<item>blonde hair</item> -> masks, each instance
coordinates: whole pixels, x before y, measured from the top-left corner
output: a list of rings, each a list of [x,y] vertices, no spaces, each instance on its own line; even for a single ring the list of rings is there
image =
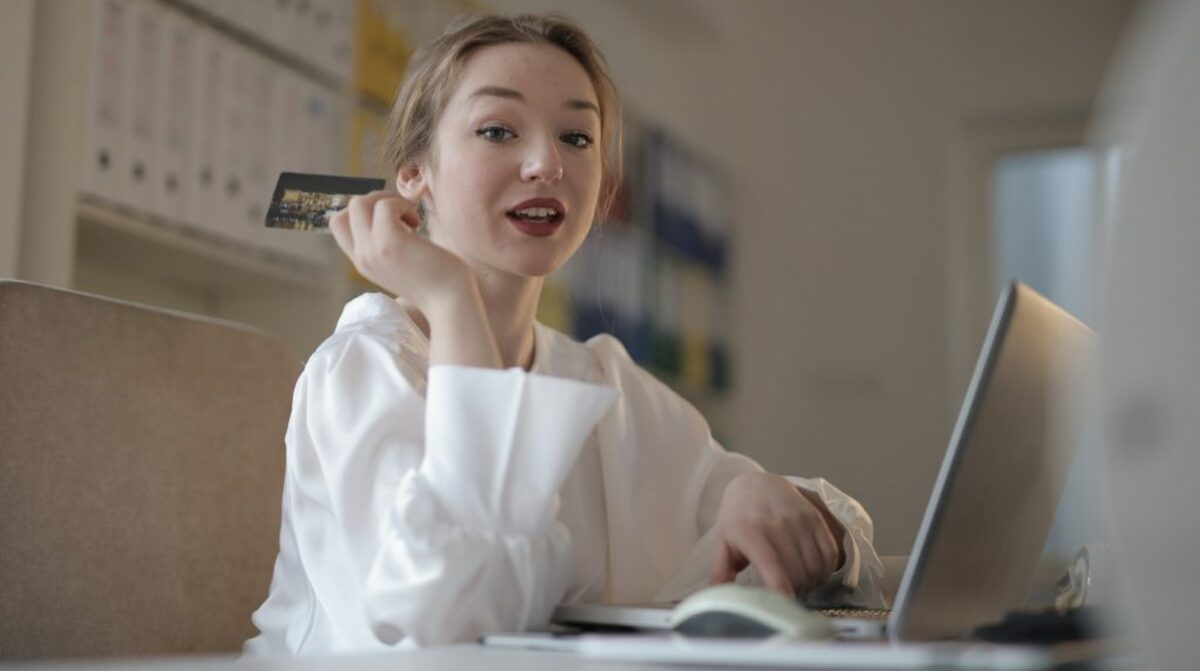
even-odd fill
[[[574,58],[585,70],[597,95],[601,116],[602,182],[597,211],[598,216],[607,216],[615,198],[621,181],[622,163],[622,122],[619,98],[602,53],[580,26],[567,17],[556,14],[521,14],[509,17],[497,15],[467,16],[452,23],[441,36],[418,49],[411,60],[389,116],[383,161],[395,173],[403,166],[425,156],[432,146],[436,125],[458,82],[468,55],[478,48],[507,43],[549,44],[560,48]]]

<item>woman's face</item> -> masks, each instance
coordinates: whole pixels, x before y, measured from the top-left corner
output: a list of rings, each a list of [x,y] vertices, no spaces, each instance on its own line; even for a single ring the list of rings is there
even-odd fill
[[[408,185],[412,193],[405,193],[403,170],[400,177],[402,195],[424,197],[433,240],[461,256],[478,271],[540,278],[556,270],[579,248],[593,223],[602,182],[600,122],[596,93],[585,71],[573,57],[557,47],[544,44],[509,43],[480,48],[468,57],[459,82],[437,125],[430,159],[419,164],[419,176]]]

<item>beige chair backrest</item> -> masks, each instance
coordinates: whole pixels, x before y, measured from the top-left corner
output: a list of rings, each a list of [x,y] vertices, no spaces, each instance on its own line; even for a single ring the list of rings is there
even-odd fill
[[[58,657],[99,657],[235,651],[254,631],[249,616],[266,595],[278,543],[285,433],[291,395],[301,365],[279,339],[250,328],[22,282],[0,280],[0,660]]]

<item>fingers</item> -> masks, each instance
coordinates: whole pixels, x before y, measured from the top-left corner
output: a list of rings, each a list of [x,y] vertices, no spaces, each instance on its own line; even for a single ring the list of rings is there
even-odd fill
[[[720,544],[711,578],[712,585],[732,581],[747,564],[755,567],[766,587],[792,598],[822,584],[835,572],[837,555],[833,547],[833,539],[824,525],[818,522],[815,526],[807,525],[772,528],[766,527],[747,529],[734,541]],[[738,557],[746,558],[738,564]]]
[[[803,557],[803,566],[800,570],[804,576],[804,585],[797,591],[802,594],[824,582],[833,572],[830,566],[826,561],[822,552],[819,548],[819,543],[815,542],[811,535],[806,534],[792,539],[799,555]]]
[[[373,206],[371,232],[375,248],[380,253],[386,255],[389,247],[396,243],[396,235],[406,235],[414,233],[419,225],[419,220],[413,207],[406,201],[395,198],[384,198],[376,201]]]
[[[806,495],[816,512],[815,519],[809,525],[802,550],[812,556],[819,565],[823,574],[822,579],[826,579],[837,570],[840,556],[839,541],[835,536],[825,515],[821,513],[824,505],[819,499],[814,500]]]
[[[809,554],[804,549],[800,538],[788,533],[781,533],[771,538],[771,542],[781,559],[782,565],[787,574],[795,592],[802,594],[819,579],[820,568],[814,565]]]
[[[745,565],[744,561],[739,562],[732,548],[723,542],[719,542],[713,568],[710,577],[710,584],[719,584],[731,582],[736,578],[737,574]]]
[[[757,568],[766,586],[789,595],[801,595],[827,581],[837,569],[837,555],[832,546],[833,540],[825,530],[793,529],[786,532],[780,532],[768,537],[762,535],[763,543],[770,547],[748,552],[751,564]],[[784,592],[784,581],[779,579],[778,574],[785,577],[788,591]]]
[[[349,226],[353,245],[352,249],[355,253],[351,258],[358,265],[361,261],[361,249],[364,243],[369,237],[371,228],[374,203],[381,198],[386,197],[387,191],[373,191],[365,195],[352,197],[346,209],[349,214]]]
[[[347,211],[343,209],[330,218],[328,226],[330,231],[339,247],[346,256],[352,258],[352,254],[354,246],[349,226],[349,215]]]
[[[816,532],[816,538],[813,539],[817,551],[823,563],[825,575],[827,577],[837,571],[839,567],[839,541],[829,529],[827,525],[822,524],[822,528]]]
[[[413,232],[419,228],[421,222],[414,206],[408,201],[398,197],[382,198],[374,201],[373,210],[373,223],[377,224],[387,222],[400,224],[408,230],[404,232]]]
[[[734,565],[734,560],[741,560],[754,566],[768,588],[790,596],[804,593],[824,583],[836,572],[841,555],[833,528],[839,528],[836,519],[830,516],[819,499],[815,500],[778,476],[757,475],[736,478],[727,488],[718,518],[722,545],[714,566],[713,582],[731,581],[744,565]]]
[[[353,196],[346,207],[330,218],[329,228],[339,246],[361,272],[373,264],[371,259],[387,255],[387,250],[397,230],[407,233],[415,231],[420,226],[420,219],[412,203],[390,191],[378,190],[366,194]]]
[[[795,595],[794,588],[780,553],[766,537],[752,536],[737,543],[737,547],[725,542],[719,544],[716,557],[710,579],[710,584],[720,584],[734,581],[739,573],[749,565],[753,565],[768,588],[791,597]]]
[[[791,598],[795,597],[795,587],[789,575],[789,570],[776,547],[764,534],[749,534],[739,542],[738,550],[748,558],[750,564],[756,568],[766,587]]]

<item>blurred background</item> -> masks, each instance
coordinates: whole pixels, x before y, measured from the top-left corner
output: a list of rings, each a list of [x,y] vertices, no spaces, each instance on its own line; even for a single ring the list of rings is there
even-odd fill
[[[410,52],[462,11],[560,11],[578,20],[602,46],[624,98],[628,136],[623,204],[547,288],[539,318],[582,339],[603,330],[618,334],[636,358],[702,409],[721,443],[783,473],[825,477],[859,498],[873,514],[880,554],[907,554],[912,544],[996,298],[1005,281],[1017,277],[1089,321],[1094,298],[1090,293],[1103,226],[1093,214],[1116,162],[1087,146],[1087,135],[1116,46],[1140,5],[1133,0],[810,0],[488,0],[6,0],[0,4],[0,84],[0,277],[13,277],[252,324],[282,336],[302,359],[331,331],[344,301],[367,290],[327,236],[264,228],[265,209],[279,171],[385,176],[376,159],[383,122]],[[1098,534],[1077,483],[1068,492],[1049,554],[1068,557]],[[1072,482],[1088,480],[1085,463]]]

